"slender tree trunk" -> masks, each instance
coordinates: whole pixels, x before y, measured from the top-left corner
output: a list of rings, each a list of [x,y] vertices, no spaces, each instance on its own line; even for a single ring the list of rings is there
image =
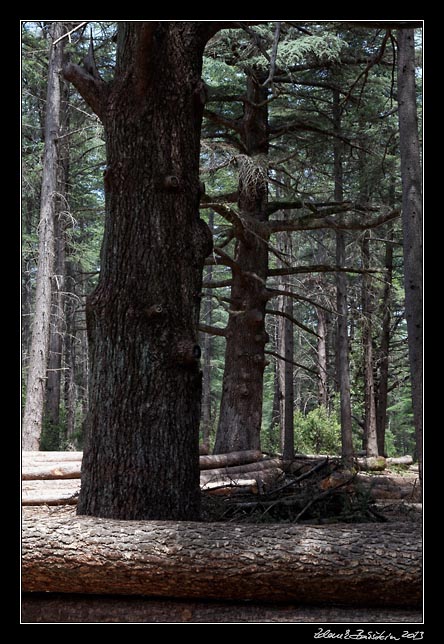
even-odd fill
[[[65,69],[65,76],[73,82],[104,123],[108,166],[105,175],[106,218],[98,286],[88,297],[86,311],[90,357],[89,402],[78,513],[120,519],[197,519],[200,511],[199,466],[199,428],[201,393],[200,348],[196,341],[204,261],[211,249],[212,237],[207,225],[199,217],[199,164],[200,130],[206,93],[201,78],[203,48],[216,27],[213,23],[197,22],[122,22],[118,23],[116,69],[112,83],[104,83],[93,63],[89,71],[71,63]]]
[[[46,395],[44,416],[45,420],[44,434],[46,434],[46,443],[53,449],[59,449],[60,433],[60,411],[63,339],[64,331],[63,301],[65,288],[64,271],[64,247],[65,243],[64,236],[64,225],[60,218],[56,217],[54,221],[55,252],[54,273],[52,284],[52,302],[48,364],[46,386]]]
[[[58,184],[56,208],[57,213],[54,219],[54,275],[52,281],[52,304],[49,347],[45,408],[44,414],[47,439],[54,449],[59,449],[62,436],[60,425],[60,408],[62,384],[62,357],[64,345],[65,333],[64,305],[65,293],[65,236],[66,214],[68,207],[69,169],[69,137],[68,137],[70,122],[68,106],[69,94],[69,86],[65,81],[61,87],[60,114],[60,137],[58,141]]]
[[[317,332],[318,336],[317,347],[317,362],[319,379],[318,377],[318,395],[319,405],[328,408],[327,366],[327,315],[324,309],[316,308],[316,314],[318,319]]]
[[[239,156],[239,194],[238,205],[244,225],[238,237],[235,259],[237,265],[233,271],[233,282],[231,293],[230,315],[227,327],[224,377],[219,422],[214,449],[215,453],[252,449],[260,449],[260,434],[262,417],[263,375],[265,365],[264,348],[268,338],[265,328],[265,309],[267,298],[265,287],[268,265],[268,251],[267,242],[269,234],[262,224],[267,221],[267,164],[268,142],[267,132],[268,122],[267,104],[263,104],[268,92],[252,74],[247,77],[247,95],[249,100],[245,103],[242,134],[243,143],[248,154]]]
[[[279,372],[279,368],[278,366],[279,362],[276,358],[273,362],[273,396],[272,409],[270,423],[268,430],[269,444],[274,446],[276,442],[275,429],[279,427],[280,419],[280,393]],[[279,342],[279,325],[277,322],[273,329],[274,343],[273,350],[278,352]]]
[[[336,279],[337,305],[338,319],[337,324],[336,349],[337,379],[339,384],[340,402],[342,457],[346,461],[350,461],[353,455],[351,398],[350,393],[350,376],[348,334],[347,276],[345,272],[336,272]],[[335,139],[334,146],[334,200],[343,201],[342,143],[340,139]],[[336,230],[336,266],[346,266],[345,232]],[[336,130],[341,131],[341,115],[339,103],[339,91],[333,90],[333,116]]]
[[[393,264],[393,228],[391,224],[385,251],[385,278],[381,306],[381,315],[382,321],[379,345],[379,375],[377,388],[376,405],[376,417],[377,433],[378,453],[381,455],[386,455],[385,444],[385,435],[387,418],[389,368],[391,307],[390,301],[391,299]]]
[[[367,456],[378,456],[378,451],[376,417],[375,388],[374,375],[373,343],[372,332],[373,326],[372,322],[373,316],[373,311],[371,279],[370,274],[366,273],[362,275],[362,334],[363,356],[364,392],[364,438],[365,448]],[[369,245],[370,235],[370,231],[365,231],[362,240],[361,245],[363,269],[368,269],[370,265],[370,250]]]
[[[211,380],[212,339],[211,335],[207,333],[202,333],[203,365],[203,382],[201,423],[202,439],[203,445],[209,448],[211,431],[213,426],[212,411]],[[206,325],[212,326],[212,308],[211,290],[208,291],[203,301],[201,318]],[[212,235],[214,228],[214,212],[210,209],[208,224]],[[211,282],[213,273],[212,264],[206,268],[206,280]]]
[[[280,449],[284,459],[289,460],[294,457],[294,401],[293,368],[292,361],[294,357],[294,345],[293,324],[289,318],[282,316],[278,316],[278,344],[277,353],[287,360],[278,360],[277,365],[279,382],[280,424]],[[281,294],[278,299],[278,310],[291,317],[293,316],[293,299]],[[280,248],[287,257],[291,257],[292,246],[290,233],[281,233]],[[286,280],[283,276],[282,283]]]
[[[64,300],[65,337],[64,340],[64,363],[65,367],[64,382],[65,428],[65,433],[64,437],[67,443],[72,443],[74,435],[75,427],[76,391],[75,379],[76,361],[76,339],[75,316],[77,297],[75,290],[75,272],[73,262],[68,254],[65,256],[65,284],[66,294]]]
[[[31,340],[32,328],[33,300],[33,282],[32,277],[34,270],[34,262],[31,256],[24,253],[22,255],[22,272],[21,295],[21,339],[22,361],[22,376],[25,383],[28,366],[29,352]],[[35,207],[35,201],[29,195],[25,202],[23,210],[23,232],[28,235],[32,235],[32,213]]]
[[[277,365],[279,377],[280,405],[280,446],[282,455],[285,460],[291,460],[294,456],[294,400],[293,377],[293,367],[292,363],[294,350],[293,324],[288,318],[282,317],[278,317],[280,343],[279,341],[278,353],[287,359],[284,361],[279,359]],[[279,300],[278,309],[291,316],[293,315],[293,302],[291,298],[284,296],[279,296]]]
[[[421,170],[416,102],[414,29],[406,29],[397,31],[398,45],[398,93],[402,191],[402,213],[404,264],[405,302],[408,336],[413,408],[420,477],[422,481],[422,448],[423,402],[422,398],[423,378],[423,332],[422,309],[423,305],[422,288],[423,273],[422,266],[422,242],[423,230]]]
[[[45,142],[43,164],[39,234],[39,257],[37,270],[36,301],[31,342],[26,401],[23,419],[22,434],[22,450],[38,450],[41,432],[44,402],[46,373],[49,347],[49,339],[51,308],[51,283],[54,265],[54,217],[56,201],[58,157],[58,140],[60,124],[60,73],[63,55],[63,40],[55,45],[51,44],[63,34],[63,23],[54,21],[51,30],[45,124]]]

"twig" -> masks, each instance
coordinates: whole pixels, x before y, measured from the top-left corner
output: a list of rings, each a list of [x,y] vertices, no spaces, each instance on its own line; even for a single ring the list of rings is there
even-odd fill
[[[278,359],[289,363],[308,372],[313,374],[318,377],[319,377],[318,373],[314,370],[306,366],[296,362],[277,353],[273,351],[269,350],[264,350],[264,354],[270,355]]]
[[[270,67],[269,74],[266,80],[262,83],[262,87],[266,87],[269,84],[273,82],[274,74],[275,74],[276,62],[280,32],[281,26],[281,22],[277,21],[276,24],[276,28],[274,38],[270,62]]]
[[[300,518],[307,510],[311,505],[339,489],[348,485],[353,481],[357,474],[356,472],[353,476],[333,488],[328,489],[319,494],[310,500],[299,513],[294,520],[296,523]]]
[[[60,41],[67,37],[71,43],[71,34],[78,30],[79,29],[83,26],[88,24],[89,20],[81,23],[77,26],[62,36],[60,37],[55,41],[54,40],[53,46],[54,46]]]
[[[316,465],[310,470],[304,473],[295,479],[272,491],[274,495],[275,494],[289,487],[294,485],[319,470],[323,467],[330,461],[328,457]]]

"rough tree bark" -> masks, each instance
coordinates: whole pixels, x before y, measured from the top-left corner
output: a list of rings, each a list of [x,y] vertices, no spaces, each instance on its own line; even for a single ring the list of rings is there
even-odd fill
[[[326,527],[283,525],[268,526],[188,522],[129,522],[73,516],[54,510],[47,515],[23,508],[22,579],[24,591],[138,595],[163,597],[284,600],[288,601],[349,603],[355,605],[414,606],[419,604],[422,590],[421,563],[421,527],[414,524],[378,524],[337,525]]]
[[[22,450],[38,450],[41,435],[46,379],[46,372],[48,357],[51,308],[51,280],[53,276],[54,258],[54,220],[57,197],[58,141],[60,122],[60,74],[63,56],[63,40],[57,44],[53,44],[63,33],[63,22],[54,22],[51,28],[45,122],[45,139],[43,163],[39,232],[39,244],[35,304],[29,360],[26,401],[23,418],[22,433]]]
[[[87,323],[90,357],[89,405],[82,470],[82,484],[78,507],[79,514],[126,519],[197,519],[200,511],[199,467],[199,428],[201,384],[197,330],[204,259],[211,250],[212,239],[208,227],[199,217],[199,161],[200,131],[206,92],[201,77],[204,44],[219,27],[212,22],[122,22],[118,23],[116,68],[113,80],[105,84],[92,60],[87,69],[69,63],[64,73],[103,122],[106,142],[107,167],[104,175],[106,214],[99,283],[87,300]]]
[[[402,192],[402,214],[404,265],[405,302],[408,336],[413,408],[416,436],[416,443],[420,476],[422,481],[423,401],[423,331],[422,310],[423,306],[422,285],[423,277],[422,260],[423,215],[422,210],[422,180],[416,101],[415,76],[415,49],[413,28],[397,31],[398,49],[398,106],[401,164]]]
[[[239,178],[238,203],[242,225],[237,231],[237,242],[231,292],[230,316],[226,330],[225,364],[220,412],[214,452],[219,453],[250,449],[260,449],[260,433],[262,417],[263,375],[265,365],[264,348],[268,338],[265,328],[265,306],[268,298],[265,289],[268,264],[268,231],[264,226],[268,218],[267,211],[268,173],[267,164],[268,142],[267,132],[268,126],[267,89],[261,86],[261,81],[251,73],[247,76],[247,100],[244,104],[244,112],[240,133],[247,154],[238,156]]]
[[[338,314],[337,323],[336,358],[337,377],[340,395],[341,437],[341,451],[344,461],[351,461],[353,454],[351,401],[350,392],[350,377],[348,335],[347,275],[342,272],[336,272],[337,310]],[[340,202],[343,201],[342,141],[337,137],[334,141],[334,199]],[[336,230],[336,265],[340,267],[346,265],[345,233],[341,230]],[[341,129],[341,115],[339,90],[333,90],[333,116],[335,128],[339,133]]]

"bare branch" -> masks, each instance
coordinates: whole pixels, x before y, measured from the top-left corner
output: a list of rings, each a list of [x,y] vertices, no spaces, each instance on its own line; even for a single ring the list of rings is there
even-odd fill
[[[226,331],[227,330],[216,327],[208,325],[203,324],[199,324],[198,326],[198,330],[202,332],[207,334],[219,336],[226,337]]]
[[[228,280],[212,281],[204,281],[202,285],[202,288],[210,289],[211,288],[216,288],[227,287],[232,286],[234,280],[230,279],[226,279]]]
[[[338,313],[334,310],[325,306],[314,300],[305,296],[287,290],[273,289],[267,288],[267,293],[269,293],[269,299],[275,296],[284,295],[292,298],[299,301],[304,301],[312,305],[317,308],[324,310],[330,313],[336,314]]]
[[[104,81],[93,76],[80,66],[69,62],[63,69],[63,74],[64,78],[73,84],[87,103],[98,117],[103,121],[105,114],[105,110],[108,93],[108,86]]]
[[[229,267],[234,271],[239,272],[241,271],[239,264],[219,247],[213,247],[213,254],[205,260],[205,266],[219,265],[223,265]],[[219,257],[215,257],[214,254],[218,256]]]
[[[316,218],[311,214],[292,220],[272,220],[267,223],[271,233],[283,231],[316,230],[315,229],[329,228],[341,230],[363,230],[375,228],[395,218],[399,217],[400,213],[399,208],[374,218],[369,219],[363,212],[359,212],[352,216],[334,217],[330,215],[320,218]]]
[[[277,53],[281,27],[281,22],[277,20],[276,26],[273,45],[271,54],[270,65],[269,73],[267,78],[262,84],[263,88],[264,87],[273,82],[274,74],[275,74],[276,62]]]
[[[292,316],[286,312],[273,309],[268,309],[268,308],[264,310],[267,314],[280,316],[285,318],[292,322],[296,326],[300,328],[306,332],[318,338],[320,337],[318,334],[308,327],[300,322]]]
[[[318,373],[314,370],[301,364],[287,358],[273,351],[269,350],[265,350],[264,353],[268,355],[270,355],[276,358],[285,362],[287,362],[308,372],[313,374],[318,377],[319,377]]]
[[[203,208],[210,208],[220,215],[233,225],[235,236],[239,239],[243,240],[245,236],[244,225],[243,221],[235,210],[224,203],[211,202],[207,202],[202,199],[201,206]]]
[[[240,123],[237,120],[228,118],[207,109],[205,109],[204,114],[208,119],[217,124],[227,128],[232,129],[239,133],[240,133],[242,128]]]
[[[269,269],[268,276],[315,273],[334,272],[341,272],[362,274],[371,273],[378,273],[383,272],[382,269],[362,269],[349,267],[345,267],[322,265],[314,265],[308,266],[302,266],[285,268]]]
[[[71,39],[70,37],[72,33],[73,33],[82,27],[88,24],[88,21],[83,21],[85,22],[82,22],[71,30],[69,31],[65,34],[54,41],[53,46],[57,44],[58,42],[67,37],[71,43]]]

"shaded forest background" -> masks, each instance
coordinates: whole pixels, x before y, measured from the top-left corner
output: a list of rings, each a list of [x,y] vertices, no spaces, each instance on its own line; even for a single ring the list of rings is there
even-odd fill
[[[261,441],[263,451],[280,452],[286,411],[282,399],[292,400],[296,452],[340,454],[341,448],[338,365],[338,244],[342,242],[345,284],[354,450],[365,449],[369,394],[373,397],[378,431],[387,455],[415,454],[415,446],[404,300],[401,217],[394,216],[378,227],[351,226],[339,234],[333,219],[346,211],[368,221],[400,210],[401,194],[396,76],[396,41],[386,29],[352,27],[335,22],[304,26],[286,22],[220,31],[206,47],[203,74],[207,96],[201,144],[201,181],[206,185],[200,213],[213,232],[214,250],[206,263],[200,315],[203,380],[201,439],[212,447],[216,441],[224,379],[226,331],[232,311],[231,286],[237,267],[233,258],[241,234],[235,208],[242,180],[266,186],[269,213],[276,219],[300,222],[295,226],[276,226],[267,243],[268,267],[266,288],[286,293],[266,301],[266,333]],[[58,186],[50,345],[41,450],[83,449],[83,425],[88,403],[88,357],[84,300],[98,280],[105,208],[103,184],[106,168],[102,125],[69,83],[63,81]],[[22,315],[23,395],[25,399],[36,280],[50,22],[22,23]],[[115,22],[86,24],[65,43],[65,54],[75,62],[87,55],[93,37],[96,61],[104,79],[115,67]],[[260,148],[251,165],[243,125],[247,101],[266,110]],[[421,43],[417,37],[417,106],[421,118]],[[341,157],[342,195],[338,195],[338,145]],[[263,98],[248,95],[252,83],[264,90]],[[308,214],[323,227],[303,225]]]

